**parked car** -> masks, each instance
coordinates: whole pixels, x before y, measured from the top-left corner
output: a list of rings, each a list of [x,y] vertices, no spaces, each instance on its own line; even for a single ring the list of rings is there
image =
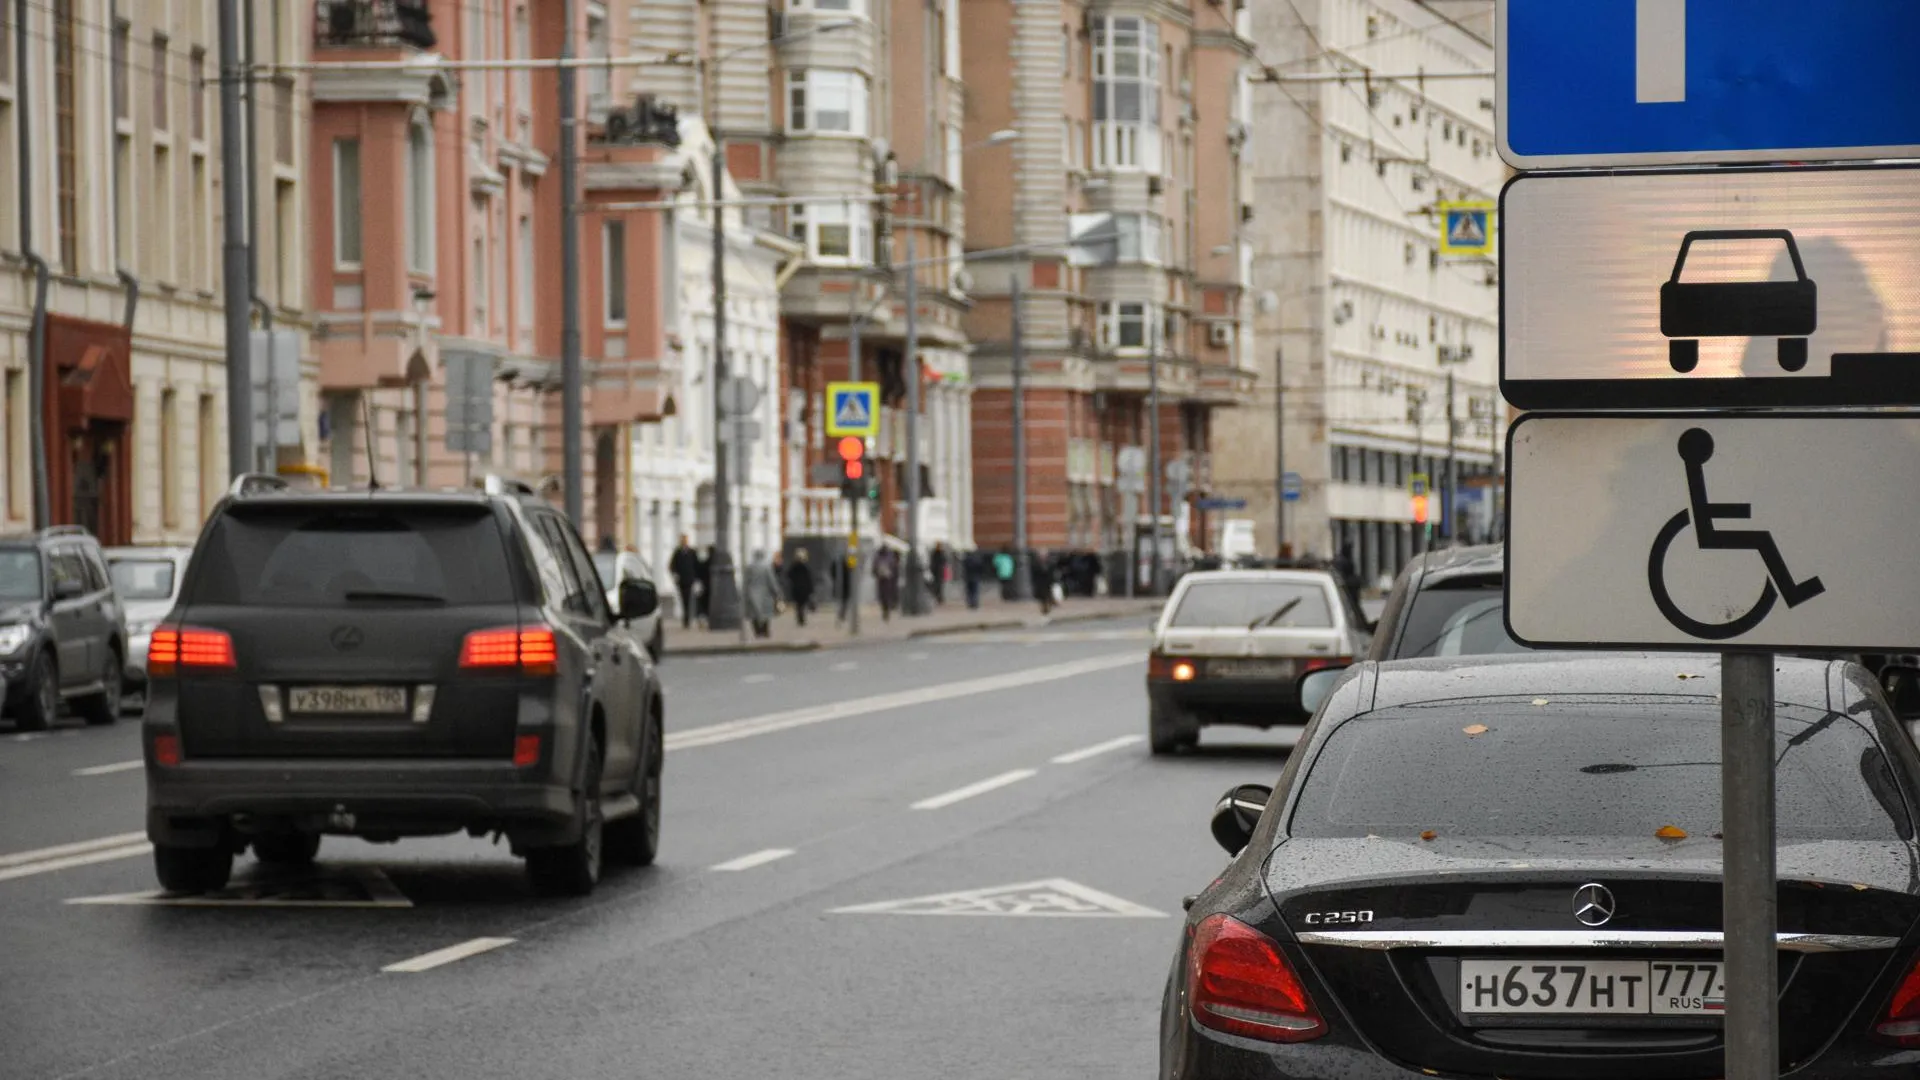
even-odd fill
[[[172,609],[179,594],[192,548],[175,546],[113,547],[104,552],[114,590],[124,607],[128,645],[125,658],[125,689],[130,693],[144,694],[146,687],[146,661],[151,632]]]
[[[489,481],[482,491],[240,489],[217,504],[189,563],[177,607],[151,635],[144,730],[149,834],[159,883],[175,893],[200,893],[223,887],[236,854],[249,847],[263,863],[300,864],[315,859],[323,833],[387,842],[410,836],[504,834],[540,891],[583,895],[600,880],[603,853],[628,864],[651,864],[659,844],[664,705],[660,684],[644,647],[620,619],[651,615],[658,599],[647,581],[623,582],[617,611],[608,605],[587,550],[569,522],[526,489]]]
[[[1526,647],[1514,642],[1505,629],[1504,544],[1492,544],[1434,549],[1410,560],[1394,584],[1374,630],[1368,660],[1526,652]]]
[[[678,595],[673,585],[657,576],[643,557],[632,551],[603,551],[594,552],[593,560],[598,576],[606,591],[609,605],[617,609],[619,589],[622,583],[630,581],[645,582],[652,586],[661,599],[659,608],[646,616],[633,620],[632,627],[635,636],[644,643],[652,659],[657,663],[664,653],[664,624],[678,613]]]
[[[1203,726],[1229,724],[1261,728],[1302,723],[1306,719],[1295,694],[1295,682],[1303,673],[1324,667],[1349,665],[1368,648],[1367,624],[1331,573],[1321,570],[1197,570],[1180,578],[1156,622],[1147,678],[1150,748],[1157,755],[1196,745]]]
[[[111,724],[119,717],[127,636],[122,607],[112,588],[100,545],[83,527],[58,525],[30,535],[0,538],[0,681],[5,685],[7,710],[22,731],[44,730],[55,721],[63,702],[70,703],[89,724]]]
[[[1301,696],[1325,701],[1272,789],[1253,783],[1232,789],[1215,810],[1213,834],[1235,858],[1223,874],[1191,902],[1163,995],[1160,1076],[1196,1080],[1337,1076],[1362,1080],[1421,1080],[1421,1076],[1714,1077],[1724,1074],[1719,662],[1714,656],[1542,653],[1365,664],[1306,676]],[[1914,808],[1920,807],[1920,755],[1866,670],[1846,661],[1780,657],[1776,677],[1780,967],[1780,1056],[1798,1077],[1898,1076],[1920,1034],[1920,971],[1913,930],[1920,917]]]

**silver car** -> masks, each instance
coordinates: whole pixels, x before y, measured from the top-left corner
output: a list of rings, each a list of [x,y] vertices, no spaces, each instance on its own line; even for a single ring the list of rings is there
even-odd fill
[[[113,587],[124,605],[128,638],[124,679],[127,693],[144,693],[148,647],[153,629],[172,609],[178,597],[192,548],[183,546],[131,546],[106,548],[104,553]]]
[[[632,632],[645,646],[653,660],[658,662],[664,651],[664,622],[677,612],[679,599],[673,584],[658,577],[647,562],[636,551],[603,551],[594,552],[593,561],[609,599],[611,610],[621,610],[617,599],[621,581],[644,581],[654,585],[660,604],[650,615],[631,620]]]
[[[1190,573],[1179,581],[1156,622],[1147,678],[1151,749],[1158,755],[1197,744],[1202,726],[1224,724],[1263,728],[1304,723],[1296,683],[1305,673],[1325,667],[1344,667],[1365,654],[1370,641],[1367,622],[1329,572],[1316,570],[1226,570]]]

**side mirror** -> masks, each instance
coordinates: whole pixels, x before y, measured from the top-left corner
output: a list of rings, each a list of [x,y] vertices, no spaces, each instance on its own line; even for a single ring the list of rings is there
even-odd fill
[[[1261,814],[1265,810],[1272,795],[1272,787],[1256,784],[1243,784],[1229,790],[1214,807],[1211,823],[1211,831],[1217,842],[1231,855],[1237,856],[1248,844]]]
[[[1343,667],[1323,668],[1310,672],[1299,679],[1296,685],[1297,696],[1301,710],[1310,716],[1318,712],[1319,708],[1331,695],[1334,688],[1348,668]]]
[[[623,619],[634,619],[648,616],[657,610],[659,605],[658,591],[651,582],[628,579],[621,582],[618,589],[619,607],[619,617]]]
[[[1910,723],[1920,720],[1920,667],[1902,664],[1889,664],[1880,671],[1880,681],[1890,705],[1899,720]]]
[[[82,595],[85,590],[81,582],[69,580],[56,580],[53,593],[55,600],[64,600]]]

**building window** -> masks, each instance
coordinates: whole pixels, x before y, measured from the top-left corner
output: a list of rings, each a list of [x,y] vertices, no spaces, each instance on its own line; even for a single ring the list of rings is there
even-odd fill
[[[11,22],[14,12],[13,8],[0,5],[0,82],[11,82],[14,48],[11,30]]]
[[[434,182],[433,137],[431,129],[424,118],[416,118],[409,128],[408,141],[407,236],[407,264],[412,273],[431,274],[434,268],[433,256],[435,205],[433,193]]]
[[[487,262],[487,245],[484,236],[474,236],[472,243],[473,334],[484,337],[489,331],[489,291],[490,285]]]
[[[627,315],[625,232],[623,221],[608,221],[604,227],[604,239],[605,323],[610,326],[624,326]]]
[[[526,137],[526,126],[529,122],[532,107],[531,92],[531,69],[518,69],[513,74],[514,109],[519,115],[519,125],[516,130],[523,141]],[[525,59],[531,56],[531,38],[529,18],[526,5],[522,4],[514,8],[512,38],[512,58]]]
[[[1106,349],[1144,351],[1152,346],[1157,312],[1156,305],[1138,302],[1101,302],[1099,309],[1100,345]]]
[[[26,371],[10,368],[4,374],[4,414],[0,419],[4,424],[6,453],[4,462],[7,508],[7,517],[26,518],[29,507],[28,478],[30,463],[29,424],[26,387]]]
[[[76,128],[76,67],[77,29],[72,0],[55,0],[53,8],[54,32],[54,86],[57,186],[57,234],[61,263],[68,273],[78,273],[78,250]]]
[[[113,186],[113,228],[116,263],[130,267],[134,261],[134,249],[130,223],[134,215],[132,204],[134,192],[131,176],[132,141],[130,137],[116,134],[113,138],[112,178]]]
[[[334,233],[335,265],[343,267],[358,267],[362,261],[362,219],[360,145],[359,140],[343,139],[333,142]]]
[[[190,137],[201,142],[206,139],[206,118],[205,107],[206,91],[204,75],[205,69],[206,49],[196,46],[190,51],[188,90],[190,94]]]
[[[1125,15],[1094,18],[1093,79],[1094,166],[1105,169],[1134,169],[1157,173],[1159,165],[1159,76],[1158,27],[1153,21]]]
[[[161,280],[169,283],[176,282],[175,242],[176,222],[174,193],[175,189],[170,150],[163,144],[154,146],[152,156],[154,182],[155,218],[150,222],[155,251],[155,273]]]
[[[196,427],[196,461],[198,477],[198,515],[204,518],[221,491],[223,471],[218,456],[216,400],[212,394],[201,394],[197,404]]]
[[[131,25],[127,20],[121,19],[114,22],[110,48],[112,115],[117,120],[130,120],[128,75]]]
[[[521,215],[518,220],[517,249],[515,264],[516,290],[516,309],[515,316],[518,329],[523,337],[531,334],[534,314],[534,292],[532,220],[528,215]]]
[[[818,203],[813,205],[791,207],[789,214],[790,235],[796,240],[806,244],[809,255],[814,261],[846,265],[865,265],[872,261],[873,245],[869,207],[864,204],[850,206],[844,203]]]
[[[188,195],[187,230],[188,256],[188,284],[193,287],[208,287],[211,283],[208,268],[209,236],[205,225],[207,186],[207,163],[204,155],[196,153],[190,160],[190,183]]]
[[[272,109],[275,135],[274,156],[276,164],[291,167],[294,162],[295,142],[294,133],[296,109],[291,79],[283,76],[273,82]]]
[[[868,86],[865,77],[851,71],[812,69],[789,73],[789,131],[867,135],[868,115]]]
[[[166,35],[157,33],[152,37],[152,55],[150,72],[153,81],[152,88],[153,127],[156,132],[166,132],[169,127],[169,96],[168,92],[169,72],[169,40]]]
[[[276,269],[277,301],[282,308],[297,309],[302,308],[298,270],[300,252],[298,214],[294,181],[276,180],[274,186],[274,261]]]
[[[176,394],[172,388],[162,389],[159,406],[159,458],[162,519],[165,526],[171,528],[179,523],[179,486],[177,449]]]

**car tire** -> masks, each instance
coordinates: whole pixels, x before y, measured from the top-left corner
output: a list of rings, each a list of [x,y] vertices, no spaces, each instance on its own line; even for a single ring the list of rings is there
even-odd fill
[[[640,804],[639,813],[606,826],[607,851],[625,865],[640,867],[652,865],[658,856],[662,808],[662,770],[664,750],[657,704],[650,718],[635,782],[634,792]]]
[[[109,652],[107,669],[102,676],[102,689],[99,693],[85,697],[76,702],[76,708],[87,724],[95,726],[113,725],[119,718],[124,695],[123,678],[123,660],[117,649]]]
[[[1160,756],[1170,755],[1183,747],[1196,746],[1199,740],[1198,725],[1188,717],[1156,706],[1150,706],[1149,725],[1149,741],[1151,753]]]
[[[181,847],[157,843],[153,847],[155,871],[162,888],[173,894],[198,895],[224,888],[230,878],[233,858],[232,850],[224,846],[206,847]]]
[[[593,891],[601,875],[605,830],[598,784],[604,758],[602,749],[597,743],[592,746],[583,784],[584,788],[576,812],[581,824],[580,837],[570,844],[534,849],[528,852],[526,868],[529,879],[536,891],[552,896],[585,896]]]
[[[29,667],[25,679],[25,692],[21,695],[16,713],[16,723],[20,731],[43,731],[50,727],[57,717],[61,700],[57,665],[50,653],[43,651],[37,655]]]
[[[316,859],[321,843],[321,837],[317,834],[301,833],[279,833],[256,838],[252,844],[255,857],[264,864],[283,866],[304,866],[312,864]]]

